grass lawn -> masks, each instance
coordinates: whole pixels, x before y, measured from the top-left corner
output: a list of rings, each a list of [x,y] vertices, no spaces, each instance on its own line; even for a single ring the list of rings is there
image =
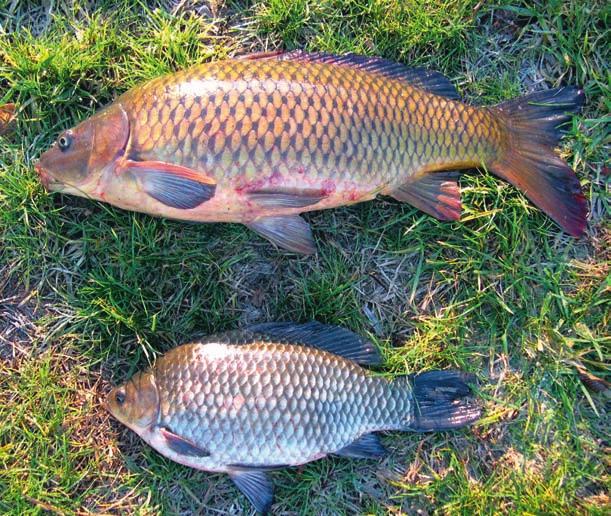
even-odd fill
[[[85,1],[48,2],[0,0],[0,103],[17,102],[19,120],[12,136],[0,136],[0,513],[11,514],[61,513],[218,514],[252,511],[226,476],[190,470],[163,458],[107,415],[99,400],[111,388],[151,362],[155,356],[195,336],[269,320],[316,320],[345,326],[371,337],[384,351],[389,376],[436,368],[458,367],[477,374],[485,416],[473,428],[442,434],[390,434],[382,438],[392,453],[380,462],[331,458],[274,474],[277,514],[583,513],[609,514],[609,396],[588,391],[578,375],[578,367],[608,379],[610,311],[609,138],[609,4],[603,0],[523,0],[503,6],[475,0],[435,0]],[[156,219],[76,197],[46,194],[36,176],[32,164],[62,129],[73,126],[125,90],[159,74],[230,55],[275,48],[358,52],[426,66],[446,73],[469,103],[494,103],[533,90],[568,84],[584,87],[588,106],[569,128],[561,150],[579,176],[592,209],[586,238],[569,238],[512,187],[484,172],[462,176],[464,212],[460,222],[442,223],[405,204],[386,198],[347,208],[308,214],[320,251],[316,257],[300,257],[281,252],[243,226],[224,224],[198,225]]]

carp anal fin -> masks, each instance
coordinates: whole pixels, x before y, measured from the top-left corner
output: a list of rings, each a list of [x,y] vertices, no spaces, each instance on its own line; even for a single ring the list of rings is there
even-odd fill
[[[262,217],[246,224],[247,227],[256,232],[280,248],[293,252],[301,254],[316,254],[316,249],[309,224],[298,215],[287,215],[285,216],[272,216]]]
[[[238,469],[240,470],[231,470],[227,472],[238,489],[245,495],[255,508],[259,512],[266,515],[269,511],[273,502],[273,485],[267,474],[263,471],[255,469],[249,470]]]
[[[342,357],[362,365],[376,366],[382,364],[382,357],[372,342],[344,328],[312,321],[308,323],[300,324],[289,322],[276,322],[259,324],[246,328],[246,330],[267,338],[297,344],[314,347]]]
[[[272,208],[299,208],[309,206],[317,203],[326,197],[320,190],[275,189],[249,191],[244,194],[248,200],[253,202],[261,207]]]
[[[365,56],[351,53],[340,55],[322,52],[307,53],[301,50],[297,50],[285,53],[265,52],[243,56],[239,59],[256,60],[273,60],[331,64],[349,67],[379,74],[387,78],[401,80],[412,86],[452,100],[460,99],[459,94],[448,78],[438,72],[419,67],[412,68],[400,63],[377,57]]]
[[[380,438],[375,434],[371,433],[369,434],[365,434],[349,445],[333,453],[336,455],[354,458],[362,458],[366,459],[379,458],[386,455],[387,451],[381,443]]]
[[[160,432],[165,441],[168,448],[179,455],[195,457],[209,457],[211,453],[197,446],[188,440],[177,435],[167,428],[161,426]]]
[[[131,173],[146,193],[167,206],[179,209],[193,209],[214,196],[216,185],[212,179],[197,171],[177,165],[162,162],[148,161],[139,162],[133,161],[127,161],[119,170]]]
[[[415,179],[405,183],[389,194],[397,200],[408,203],[430,215],[440,220],[459,220],[461,213],[461,202],[459,185],[457,181],[459,173],[452,171],[434,172],[426,173]]]

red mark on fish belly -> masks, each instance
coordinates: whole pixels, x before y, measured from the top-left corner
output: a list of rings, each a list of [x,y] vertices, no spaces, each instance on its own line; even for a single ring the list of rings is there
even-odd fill
[[[334,181],[330,179],[326,179],[322,184],[322,191],[323,195],[328,196],[332,194],[336,191],[336,185]]]
[[[358,193],[355,191],[351,191],[348,196],[349,201],[354,202],[352,201],[357,201],[359,197]]]
[[[283,179],[283,175],[280,173],[278,169],[274,169],[272,175],[270,176],[269,183],[272,185],[276,185],[281,184]]]

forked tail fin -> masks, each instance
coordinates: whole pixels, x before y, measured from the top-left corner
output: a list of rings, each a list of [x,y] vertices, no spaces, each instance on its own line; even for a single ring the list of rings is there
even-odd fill
[[[584,92],[574,87],[566,87],[538,92],[499,104],[493,108],[500,116],[508,131],[508,138],[506,150],[498,159],[489,165],[491,171],[516,186],[536,205],[561,226],[565,231],[574,236],[579,236],[584,233],[586,224],[587,204],[578,179],[572,169],[553,151],[561,136],[560,126],[571,119],[570,113],[577,112],[584,102]]]
[[[414,402],[414,409],[413,420],[407,429],[421,432],[445,430],[457,428],[468,425],[479,419],[482,410],[471,397],[471,390],[468,384],[475,382],[475,378],[471,375],[457,371],[431,371],[410,378]]]

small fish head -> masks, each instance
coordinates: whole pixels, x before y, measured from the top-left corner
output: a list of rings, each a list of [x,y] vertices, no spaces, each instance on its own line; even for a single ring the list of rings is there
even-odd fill
[[[86,197],[99,198],[100,184],[105,171],[124,154],[129,135],[129,119],[120,104],[113,104],[71,129],[61,133],[50,149],[43,154],[35,167],[45,188],[50,191],[58,191]]]
[[[112,389],[108,395],[105,404],[108,411],[119,421],[136,432],[141,433],[157,423],[159,414],[159,396],[153,373],[146,371],[137,374],[125,384]]]

